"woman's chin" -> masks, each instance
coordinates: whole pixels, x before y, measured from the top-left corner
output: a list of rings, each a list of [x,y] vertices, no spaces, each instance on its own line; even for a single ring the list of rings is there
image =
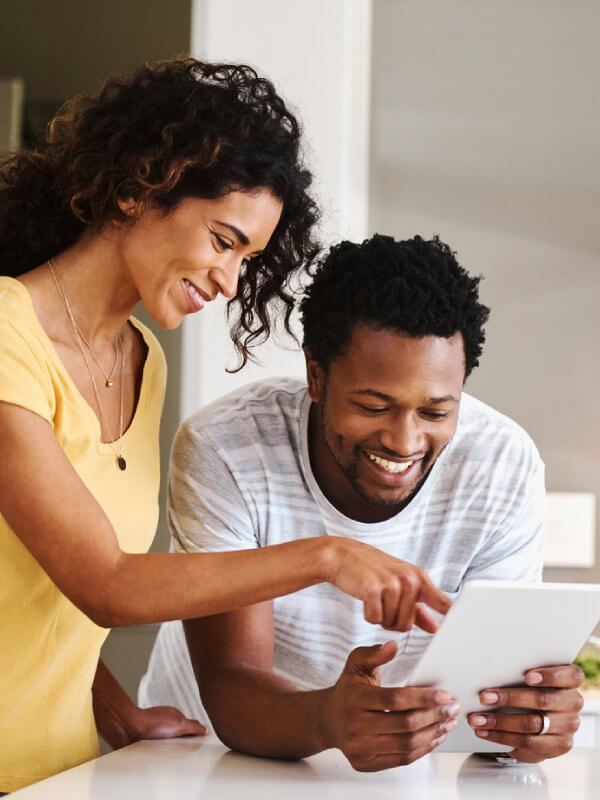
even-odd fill
[[[182,323],[186,315],[186,313],[178,309],[151,309],[145,306],[152,320],[163,330],[173,330],[179,327]]]
[[[161,327],[165,330],[173,330],[180,327],[186,315],[184,314],[172,314],[163,322],[159,323]]]

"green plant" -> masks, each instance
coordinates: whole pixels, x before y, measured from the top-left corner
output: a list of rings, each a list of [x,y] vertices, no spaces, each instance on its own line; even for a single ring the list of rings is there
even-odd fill
[[[592,651],[584,651],[575,659],[574,663],[581,668],[585,676],[585,684],[590,685],[595,685],[600,686],[600,653]]]

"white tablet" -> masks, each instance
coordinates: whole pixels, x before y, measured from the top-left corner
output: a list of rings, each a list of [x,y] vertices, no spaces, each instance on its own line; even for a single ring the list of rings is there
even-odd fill
[[[523,684],[523,674],[531,668],[572,663],[600,619],[600,585],[547,583],[530,585],[503,581],[474,581],[466,583],[422,657],[407,679],[406,685],[435,685],[448,691],[462,704],[458,727],[450,733],[437,751],[458,752],[502,752],[513,748],[478,739],[466,720],[466,714],[485,708],[478,702],[481,689]]]

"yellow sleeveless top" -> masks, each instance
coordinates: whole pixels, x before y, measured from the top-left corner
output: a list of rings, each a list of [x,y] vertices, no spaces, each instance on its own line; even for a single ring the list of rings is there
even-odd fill
[[[0,792],[10,792],[98,756],[98,739],[93,714],[91,689],[100,652],[108,631],[95,625],[61,593],[0,515]],[[22,406],[48,421],[72,465],[109,518],[124,552],[146,552],[154,536],[158,517],[159,462],[159,426],[164,397],[166,370],[163,352],[155,336],[134,317],[129,321],[142,333],[148,349],[136,413],[121,442],[128,469],[118,470],[113,449],[100,441],[100,427],[95,413],[77,389],[36,316],[27,288],[15,279],[0,276],[0,401]],[[49,496],[61,493],[49,473],[47,482]]]

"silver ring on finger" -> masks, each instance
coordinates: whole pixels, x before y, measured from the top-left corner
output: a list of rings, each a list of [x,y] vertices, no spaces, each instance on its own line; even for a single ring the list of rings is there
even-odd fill
[[[542,712],[538,712],[541,718],[542,726],[540,730],[537,735],[541,736],[547,734],[550,728],[551,723],[549,715]]]

